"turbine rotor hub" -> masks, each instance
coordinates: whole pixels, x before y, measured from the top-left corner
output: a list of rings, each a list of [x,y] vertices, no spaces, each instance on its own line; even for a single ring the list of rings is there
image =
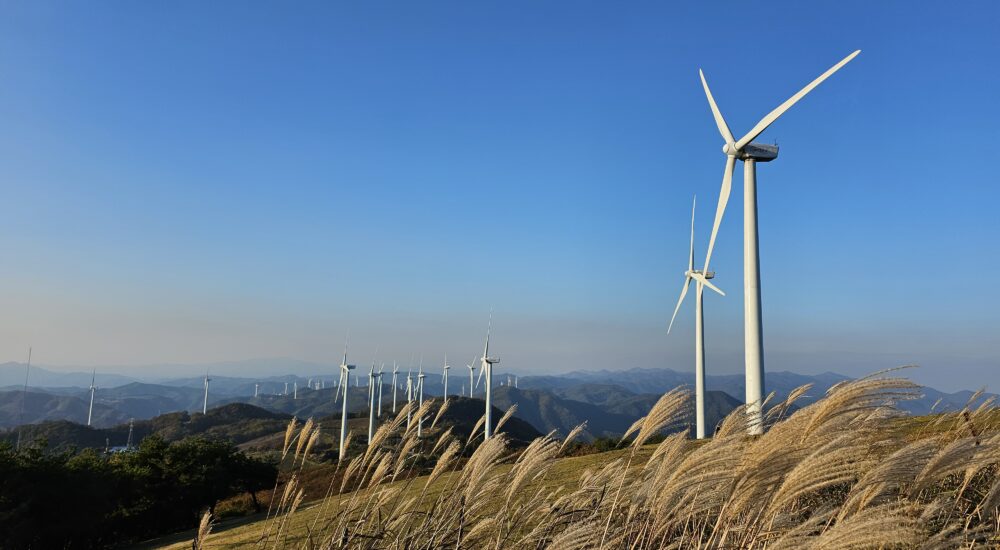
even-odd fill
[[[735,146],[735,143],[730,142],[725,144],[722,149],[722,152],[728,156],[739,156],[740,152]]]

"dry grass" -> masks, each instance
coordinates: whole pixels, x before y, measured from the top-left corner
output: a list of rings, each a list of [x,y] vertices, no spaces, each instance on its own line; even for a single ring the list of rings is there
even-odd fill
[[[1000,447],[999,416],[989,407],[969,408],[903,427],[893,403],[916,395],[918,388],[906,380],[884,373],[833,387],[825,398],[786,417],[789,401],[771,408],[764,436],[748,436],[742,410],[730,415],[712,441],[693,442],[677,432],[655,445],[644,445],[651,437],[685,423],[689,396],[680,390],[667,393],[630,431],[631,446],[624,450],[582,457],[560,458],[566,444],[549,434],[514,454],[501,435],[483,443],[480,436],[463,442],[445,434],[419,440],[405,421],[409,412],[429,420],[436,406],[426,402],[419,411],[404,408],[394,421],[380,427],[374,445],[338,468],[327,496],[304,507],[293,475],[265,520],[231,529],[220,523],[202,547],[313,548],[631,548],[952,548],[996,545],[1000,528]],[[290,428],[286,448],[298,441],[294,461],[314,436],[308,421],[296,438],[297,427]]]

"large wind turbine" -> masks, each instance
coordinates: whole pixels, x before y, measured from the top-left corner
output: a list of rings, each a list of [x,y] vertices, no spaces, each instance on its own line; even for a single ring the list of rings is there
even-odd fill
[[[96,379],[96,367],[92,374],[92,383],[90,387],[90,400],[88,412],[87,426],[91,426],[92,420],[92,416],[96,387],[95,383]]]
[[[723,296],[726,295],[707,280],[714,278],[714,273],[695,270],[693,266],[694,256],[694,221],[696,197],[692,206],[691,231],[688,269],[684,274],[685,278],[679,298],[668,327],[668,335],[677,314],[686,296],[691,282],[696,281],[695,351],[696,389],[696,439],[703,439],[705,435],[705,402],[704,398],[705,384],[705,367],[704,360],[705,348],[704,344],[703,299],[703,292],[705,285]]]
[[[858,49],[832,67],[761,119],[748,133],[738,140],[734,138],[713,97],[703,73],[699,70],[701,81],[717,126],[725,142],[722,149],[726,157],[726,162],[715,219],[704,266],[702,272],[707,274],[716,236],[731,192],[731,182],[736,160],[744,161],[744,284],[746,401],[749,434],[763,434],[762,402],[764,391],[764,373],[757,212],[756,175],[755,166],[757,162],[769,162],[777,157],[778,149],[776,145],[757,144],[751,142],[794,104],[859,54]]]
[[[350,370],[356,367],[347,363],[347,344],[345,341],[345,348],[343,360],[340,366],[341,376],[343,382],[341,385],[343,393],[342,412],[340,436],[338,461],[342,461],[345,457],[346,448],[345,446],[347,433],[348,391],[349,386]]]
[[[210,383],[211,379],[209,377],[208,369],[206,369],[206,373],[204,381],[204,395],[203,410],[203,414],[207,414],[207,403]]]
[[[492,322],[492,313],[491,311],[483,355],[481,358],[480,380],[484,374],[486,378],[485,391],[485,424],[484,435],[485,439],[489,439],[492,435],[492,393],[491,389],[492,383],[492,365],[500,362],[499,359],[489,357],[489,344]]]

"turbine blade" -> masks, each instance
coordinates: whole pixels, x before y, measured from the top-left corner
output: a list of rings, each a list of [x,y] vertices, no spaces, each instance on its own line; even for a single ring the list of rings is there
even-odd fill
[[[479,388],[478,387],[482,379],[483,373],[486,371],[485,367],[479,369],[479,375],[476,382],[475,388]]]
[[[718,288],[700,273],[694,273],[691,277],[719,294],[725,297],[725,293]]]
[[[733,136],[718,107],[710,90],[702,70],[699,68],[699,73],[704,90],[712,111],[714,119],[721,134],[727,144],[733,143],[735,141]]]
[[[702,271],[707,273],[719,227],[729,199],[731,191],[732,178],[736,160],[734,156],[727,156],[726,166],[725,167],[715,219],[710,239],[704,267]]]
[[[680,296],[668,326],[668,333],[669,335],[673,323],[680,308],[683,302],[688,291],[690,281],[692,277],[688,276],[685,279]]]
[[[694,221],[695,217],[696,195],[695,195],[692,206],[691,227],[690,238],[689,261],[688,269],[689,271],[693,270],[694,250]]]
[[[860,53],[860,50],[856,50],[829,69],[760,120],[755,127],[737,142],[735,146],[737,150],[741,149],[753,140],[786,111],[821,83],[844,66]]]

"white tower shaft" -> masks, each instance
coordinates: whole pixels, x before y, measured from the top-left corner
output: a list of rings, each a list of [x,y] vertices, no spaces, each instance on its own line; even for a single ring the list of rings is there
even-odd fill
[[[703,303],[703,283],[696,282],[696,321],[695,325],[696,345],[696,383],[695,387],[696,407],[696,438],[705,439],[705,355],[704,332]]]
[[[749,434],[758,435],[763,433],[763,423],[762,406],[764,382],[763,344],[758,237],[756,180],[755,160],[747,157],[744,162],[744,289],[745,311],[745,378],[746,382],[745,397],[747,409]]]

